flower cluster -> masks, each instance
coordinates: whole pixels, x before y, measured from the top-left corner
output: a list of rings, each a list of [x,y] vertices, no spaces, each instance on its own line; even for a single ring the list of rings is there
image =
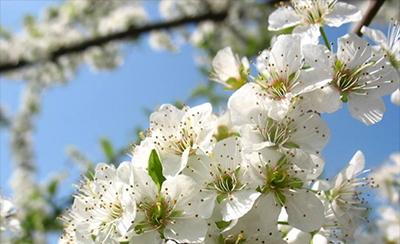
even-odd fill
[[[386,51],[372,47],[364,40],[353,34],[347,34],[338,40],[337,52],[333,52],[329,41],[325,41],[326,47],[315,42],[314,36],[326,38],[323,25],[336,26],[360,19],[360,13],[354,6],[334,1],[310,0],[306,1],[292,1],[292,7],[280,8],[269,17],[269,28],[274,30],[295,26],[292,34],[275,36],[271,47],[261,52],[255,62],[257,75],[253,76],[247,58],[241,58],[228,47],[219,51],[213,61],[212,78],[234,92],[229,99],[226,113],[220,116],[213,113],[211,105],[207,103],[198,106],[178,108],[166,103],[150,115],[149,129],[140,144],[133,149],[130,162],[123,162],[117,167],[99,163],[92,177],[83,179],[71,207],[63,217],[65,228],[60,243],[161,243],[165,242],[188,243],[309,243],[347,243],[353,241],[358,228],[366,219],[368,212],[368,202],[363,193],[366,187],[376,187],[373,177],[364,176],[364,155],[359,150],[343,170],[331,181],[319,179],[325,165],[321,153],[329,139],[330,131],[320,114],[335,112],[347,103],[352,116],[368,125],[381,121],[384,111],[382,97],[395,91],[398,86],[398,67],[394,65]]]

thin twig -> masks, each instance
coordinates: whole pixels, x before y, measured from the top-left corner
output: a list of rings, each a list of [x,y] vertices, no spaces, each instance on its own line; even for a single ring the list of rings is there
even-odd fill
[[[109,34],[104,36],[96,37],[85,40],[81,42],[66,46],[62,46],[55,50],[50,52],[45,59],[35,60],[21,59],[15,62],[6,62],[0,63],[0,73],[3,73],[19,69],[50,61],[53,62],[57,61],[61,57],[67,55],[81,52],[95,46],[100,46],[115,41],[135,38],[145,33],[152,31],[164,29],[170,29],[188,24],[192,24],[210,20],[218,22],[224,20],[227,15],[227,10],[222,12],[214,13],[211,12],[196,16],[185,17],[175,20],[152,23],[141,27],[133,26],[128,27],[126,30]]]
[[[364,26],[368,26],[372,21],[374,17],[375,17],[379,10],[382,6],[384,4],[385,0],[370,0],[369,2],[368,9],[367,9],[365,14],[361,21],[354,27],[353,32],[357,34],[358,36],[362,36],[361,29]]]

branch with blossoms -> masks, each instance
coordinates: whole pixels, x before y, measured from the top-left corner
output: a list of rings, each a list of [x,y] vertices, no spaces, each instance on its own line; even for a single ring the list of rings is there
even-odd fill
[[[362,19],[361,13],[355,6],[337,1],[293,1],[291,6],[282,6],[268,17],[269,29],[274,31],[292,27],[292,34],[276,35],[271,47],[259,53],[255,63],[256,70],[252,72],[249,60],[236,54],[228,47],[220,50],[213,60],[211,78],[234,92],[229,98],[225,114],[213,114],[211,104],[207,103],[192,107],[178,108],[170,104],[164,104],[151,114],[149,128],[143,140],[131,151],[131,160],[117,165],[97,164],[93,177],[83,178],[71,208],[61,217],[65,227],[60,243],[164,243],[168,241],[181,243],[358,243],[358,231],[367,221],[369,208],[365,193],[368,189],[377,187],[376,181],[365,170],[365,158],[361,151],[356,152],[347,166],[331,180],[321,179],[324,163],[322,152],[330,137],[328,125],[321,119],[321,114],[337,112],[346,103],[353,117],[366,125],[378,123],[384,115],[383,96],[393,93],[399,86],[399,28],[395,22],[386,43],[383,38],[374,38],[379,34],[376,30],[364,28],[363,32],[379,42],[374,48],[355,34],[349,33],[339,38],[337,49],[332,48],[324,30],[325,25],[336,27]],[[319,36],[324,39],[324,45],[319,44]]]

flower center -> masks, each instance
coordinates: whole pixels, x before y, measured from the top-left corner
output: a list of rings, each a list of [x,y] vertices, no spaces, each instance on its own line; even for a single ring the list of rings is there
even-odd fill
[[[222,169],[218,168],[218,174],[215,176],[214,181],[208,184],[208,188],[215,190],[222,194],[230,193],[241,189],[245,186],[244,185],[240,183],[239,179],[238,179],[240,168],[235,169],[237,170],[231,171],[223,171]]]
[[[299,15],[303,17],[304,22],[308,24],[322,24],[323,22],[324,16],[331,11],[331,10],[334,6],[336,4],[337,0],[325,1],[314,0],[310,1],[294,1],[292,0],[292,5],[294,9]]]
[[[135,226],[135,231],[138,235],[150,229],[162,229],[170,222],[172,217],[179,216],[179,212],[173,210],[173,205],[171,205],[169,201],[166,200],[162,197],[158,197],[155,202],[147,203],[140,203],[138,206],[139,210],[143,211],[146,219]]]
[[[342,102],[348,102],[348,95],[353,92],[360,94],[366,94],[361,90],[366,86],[360,80],[361,76],[369,74],[364,70],[373,64],[373,62],[369,62],[365,64],[359,66],[353,69],[348,69],[344,63],[338,60],[337,60],[334,67],[335,71],[335,74],[332,81],[333,86],[340,92]]]
[[[268,118],[265,126],[261,133],[266,141],[269,141],[277,145],[282,145],[286,143],[290,138],[291,130],[288,123],[280,123],[270,118]]]
[[[283,190],[288,189],[300,189],[303,185],[303,181],[293,176],[289,172],[289,162],[287,157],[283,156],[278,161],[276,165],[272,167],[267,164],[265,167],[265,181],[264,186],[260,187],[257,189],[259,192],[266,193],[273,192],[276,202],[282,205],[284,204],[286,199],[283,193]]]
[[[117,219],[121,217],[123,213],[123,209],[121,204],[120,201],[115,201],[117,202],[110,203],[111,214],[110,214],[112,219]]]
[[[173,152],[174,154],[178,155],[182,155],[185,150],[189,148],[190,148],[189,156],[190,155],[194,155],[196,150],[196,149],[192,147],[194,146],[195,142],[195,138],[197,137],[196,133],[192,130],[184,128],[180,131],[180,139],[172,142],[170,143],[169,147]]]
[[[300,73],[296,72],[289,75],[285,74],[285,72],[278,72],[270,67],[270,71],[267,77],[261,76],[256,79],[256,81],[268,94],[270,98],[276,100],[280,100],[285,98],[287,93],[289,93],[299,82],[298,78]]]

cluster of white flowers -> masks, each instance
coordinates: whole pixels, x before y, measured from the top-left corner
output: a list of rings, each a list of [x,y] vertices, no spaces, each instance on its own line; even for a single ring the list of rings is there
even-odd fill
[[[307,1],[292,1],[292,7],[279,8],[269,19],[270,29],[275,30],[295,25],[294,34],[277,36],[270,48],[261,52],[256,61],[257,75],[251,76],[249,61],[236,55],[229,47],[220,50],[212,62],[213,68],[212,78],[235,91],[229,99],[226,113],[221,116],[213,114],[211,105],[207,103],[198,106],[178,108],[167,103],[150,115],[150,126],[143,141],[133,150],[131,162],[122,162],[117,168],[106,164],[97,165],[93,177],[83,179],[72,206],[63,217],[65,231],[60,239],[60,243],[206,243],[346,243],[354,241],[359,226],[367,220],[368,202],[363,193],[366,187],[376,187],[373,177],[364,176],[364,155],[358,150],[348,164],[332,181],[319,179],[325,165],[321,153],[331,134],[320,113],[336,111],[347,102],[352,116],[368,125],[381,121],[384,111],[382,97],[395,91],[399,85],[398,67],[393,65],[391,50],[373,49],[367,42],[351,33],[339,38],[337,52],[333,52],[328,40],[325,47],[314,42],[316,36],[326,38],[323,25],[336,26],[360,19],[360,13],[354,6],[335,1],[311,0]],[[389,46],[398,46],[400,40],[396,39]],[[166,4],[165,8],[177,7]]]
[[[16,210],[13,202],[7,199],[0,195],[0,240],[4,243],[11,243],[9,239],[10,239],[10,235],[13,235],[17,233],[21,230],[20,222],[17,216],[17,212]]]

